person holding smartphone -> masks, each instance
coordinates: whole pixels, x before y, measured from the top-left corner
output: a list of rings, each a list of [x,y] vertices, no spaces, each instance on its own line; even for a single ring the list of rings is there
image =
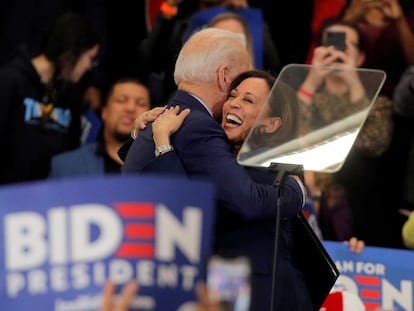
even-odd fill
[[[377,193],[387,193],[383,190],[378,190],[383,174],[380,158],[389,150],[394,129],[391,99],[381,94],[376,99],[341,170],[333,174],[306,172],[315,176],[306,180],[315,180],[314,184],[309,185],[313,193],[323,194],[315,201],[318,212],[318,218],[324,239],[339,241],[346,240],[353,236],[357,236],[371,244],[379,243],[379,236],[384,234],[381,225],[373,235],[373,223],[381,223],[372,220],[378,215],[378,207],[382,205],[383,196]],[[363,106],[367,107],[370,103],[362,84],[357,70],[335,70],[335,68],[360,68],[365,61],[365,42],[358,28],[349,23],[338,20],[334,20],[324,24],[321,32],[319,45],[315,49],[311,64],[316,66],[311,67],[307,76],[298,90],[298,98],[304,104],[300,107],[308,106],[313,108],[312,118],[329,122],[341,118],[352,109],[358,109]],[[343,33],[339,36],[344,37],[344,43],[338,42],[337,37],[332,42],[332,33]],[[314,121],[310,118],[306,123],[311,127]],[[345,46],[343,52],[338,46]]]

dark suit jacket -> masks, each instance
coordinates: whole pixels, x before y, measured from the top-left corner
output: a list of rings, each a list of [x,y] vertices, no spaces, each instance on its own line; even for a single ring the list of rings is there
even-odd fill
[[[245,219],[236,213],[228,209],[219,207],[216,214],[215,239],[214,237],[213,253],[225,257],[245,256],[250,260],[252,272],[251,277],[252,292],[251,297],[251,311],[264,310],[271,310],[271,297],[274,296],[274,310],[283,311],[298,311],[311,310],[311,302],[308,291],[301,273],[294,265],[291,251],[293,246],[292,235],[292,220],[288,218],[281,218],[278,234],[278,246],[276,256],[276,274],[274,269],[276,225],[276,217],[270,217],[266,219]],[[143,169],[143,172],[176,174],[180,175],[187,174],[176,152],[169,152],[159,157],[149,165]],[[272,172],[265,169],[251,168],[247,167],[246,171],[252,179],[260,183],[272,184],[276,177],[276,172]],[[275,279],[274,289],[275,295],[272,295],[272,287]]]
[[[273,259],[275,240],[275,228],[277,193],[276,189],[272,184],[276,175],[260,169],[244,168],[238,165],[222,128],[212,117],[206,109],[197,99],[185,92],[178,91],[170,104],[172,106],[179,105],[181,109],[190,108],[191,112],[180,129],[171,139],[175,149],[155,159],[151,125],[146,128],[131,145],[122,170],[126,173],[183,173],[191,177],[209,177],[217,187],[218,208],[214,242],[214,252],[224,256],[246,255],[252,262],[252,296],[251,311],[270,310],[273,273]],[[302,205],[302,195],[298,184],[291,178],[286,178],[282,184],[282,196],[280,213],[281,225],[278,243],[275,305],[278,311],[312,310],[309,295],[300,273],[292,264],[290,250],[291,246],[291,221],[298,213]]]

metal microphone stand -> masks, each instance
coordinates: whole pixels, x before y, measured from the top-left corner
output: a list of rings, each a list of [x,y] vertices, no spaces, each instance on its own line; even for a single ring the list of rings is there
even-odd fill
[[[276,275],[277,257],[280,220],[281,196],[281,184],[285,175],[296,175],[301,178],[302,182],[304,180],[303,173],[304,175],[304,170],[302,165],[290,164],[286,164],[274,163],[272,162],[268,168],[271,171],[277,172],[277,175],[273,183],[273,185],[277,190],[276,215],[275,226],[275,239],[274,258],[273,263],[272,282],[271,311],[277,311],[275,308],[275,299],[277,278]]]

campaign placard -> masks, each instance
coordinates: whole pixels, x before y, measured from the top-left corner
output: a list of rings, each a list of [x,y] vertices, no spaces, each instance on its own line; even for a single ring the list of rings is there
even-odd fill
[[[358,295],[364,303],[366,310],[406,311],[410,311],[414,310],[413,305],[414,289],[413,291],[414,277],[414,251],[409,250],[374,247],[367,246],[361,254],[350,253],[348,246],[343,243],[324,241],[323,243],[328,252],[334,260],[337,267],[341,274],[338,279],[335,285],[336,288],[348,290]]]
[[[59,311],[94,311],[99,310],[103,285],[108,278],[121,286],[130,280],[135,278],[140,286],[138,295],[134,298],[131,310],[183,310],[195,300],[194,287],[196,282],[204,277],[207,258],[210,254],[215,205],[215,195],[213,185],[207,181],[155,176],[121,176],[112,176],[58,180],[30,183],[0,188],[0,292],[1,310],[25,311],[30,310]]]

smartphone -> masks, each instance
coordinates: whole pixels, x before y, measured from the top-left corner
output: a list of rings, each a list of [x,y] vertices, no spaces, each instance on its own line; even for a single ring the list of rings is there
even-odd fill
[[[248,311],[250,304],[251,287],[250,280],[250,262],[246,257],[226,258],[218,256],[214,256],[208,261],[207,282],[209,297],[210,301],[214,302],[219,305],[226,311]]]
[[[324,46],[334,46],[336,50],[345,51],[346,49],[346,33],[342,31],[328,31],[327,30],[326,35],[324,42]]]

